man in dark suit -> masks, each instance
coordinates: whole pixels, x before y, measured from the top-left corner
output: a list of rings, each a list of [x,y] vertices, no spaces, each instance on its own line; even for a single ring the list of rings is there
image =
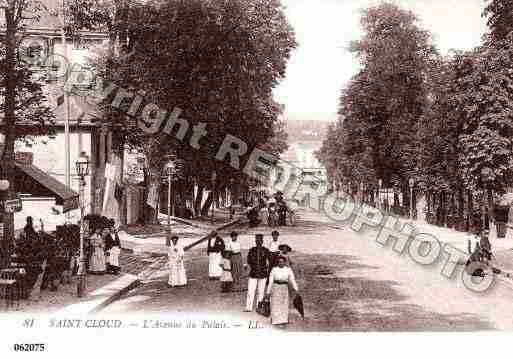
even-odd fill
[[[247,262],[250,268],[248,283],[248,290],[246,307],[245,311],[251,312],[253,309],[255,294],[257,298],[257,303],[263,301],[265,294],[265,289],[267,278],[269,274],[270,252],[268,249],[263,246],[263,234],[255,234],[255,240],[256,246],[250,249],[248,253]]]

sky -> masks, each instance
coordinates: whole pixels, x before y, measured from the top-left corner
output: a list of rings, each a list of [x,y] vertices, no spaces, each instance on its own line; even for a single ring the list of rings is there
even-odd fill
[[[359,65],[358,60],[346,50],[350,41],[359,39],[362,34],[360,30],[360,10],[370,6],[380,4],[380,0],[282,0],[287,18],[295,30],[298,47],[293,53],[288,65],[286,77],[275,91],[276,100],[286,105],[285,119],[296,120],[309,120],[334,121],[337,116],[338,99],[341,91],[353,75],[358,71]],[[431,32],[434,44],[443,55],[451,49],[467,50],[479,45],[483,34],[487,31],[486,20],[480,16],[485,5],[485,0],[391,0],[396,4],[415,13],[419,17],[421,27]]]

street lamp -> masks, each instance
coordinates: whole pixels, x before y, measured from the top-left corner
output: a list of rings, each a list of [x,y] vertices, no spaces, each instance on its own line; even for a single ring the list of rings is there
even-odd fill
[[[215,198],[215,191],[217,175],[216,171],[213,171],[211,179],[212,185],[212,206],[211,221],[213,225],[214,223],[214,216]]]
[[[413,205],[414,207],[413,200],[413,190],[415,183],[414,179],[412,178],[409,179],[410,197],[410,219],[412,219],[413,221],[414,214]]]
[[[84,235],[85,237],[84,228],[84,199],[85,177],[89,175],[89,168],[90,162],[88,157],[85,152],[81,152],[80,156],[76,162],[76,171],[79,178],[79,191],[80,213],[80,253],[79,255],[80,259],[80,263],[78,272],[77,295],[79,297],[83,297],[85,292],[86,286],[86,270],[85,266],[84,245]]]
[[[171,196],[171,187],[172,177],[175,171],[175,164],[171,161],[170,160],[165,167],[165,173],[167,177],[168,183],[168,189],[167,222],[167,226],[168,236],[171,232],[171,211],[173,211],[173,218],[174,216],[174,204],[172,207]]]
[[[360,203],[363,204],[364,200],[364,183],[362,182],[360,182]]]

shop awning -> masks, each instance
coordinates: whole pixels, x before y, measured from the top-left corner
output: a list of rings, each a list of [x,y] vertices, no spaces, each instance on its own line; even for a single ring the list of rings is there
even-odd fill
[[[79,208],[79,198],[78,193],[74,191],[53,177],[37,167],[31,164],[22,164],[16,161],[16,172],[15,176],[16,190],[19,193],[30,194],[34,196],[47,197],[55,197],[57,205],[63,205],[63,212],[65,212]]]

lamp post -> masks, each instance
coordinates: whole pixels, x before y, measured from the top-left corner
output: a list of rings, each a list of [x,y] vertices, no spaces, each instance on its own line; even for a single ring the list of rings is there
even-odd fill
[[[167,177],[168,185],[168,193],[167,214],[167,231],[169,236],[171,232],[171,211],[173,211],[173,218],[174,216],[174,204],[172,207],[171,194],[172,194],[171,187],[172,177],[175,171],[175,167],[174,163],[170,160],[165,167],[165,173]]]
[[[412,178],[409,179],[410,197],[410,219],[414,220],[413,219],[414,215],[413,204],[413,190],[415,183],[414,179]]]
[[[7,180],[0,180],[0,198],[3,200],[4,199],[3,192],[8,190],[10,186],[10,182]],[[0,240],[4,238],[4,233],[5,227],[2,227],[1,230],[2,231],[0,234]],[[0,203],[2,206],[3,208],[3,203]],[[2,219],[2,224],[3,222],[3,217]],[[3,210],[2,213],[4,213]]]
[[[493,171],[492,169],[488,167],[484,167],[481,171],[481,180],[483,192],[482,211],[482,230],[486,229],[485,228],[486,222],[486,215],[485,213],[487,205],[489,193],[489,184],[493,179]],[[490,203],[488,203],[489,207]]]
[[[362,182],[360,182],[360,187],[359,185],[360,193],[360,204],[363,204],[364,200],[364,183]]]
[[[84,245],[84,235],[85,237],[84,228],[84,199],[85,177],[89,175],[89,168],[90,162],[88,157],[85,152],[82,152],[76,162],[76,171],[79,178],[79,191],[80,213],[80,244],[79,255],[80,261],[78,273],[77,294],[78,297],[83,297],[85,292],[86,286],[86,270],[85,266]]]
[[[230,180],[230,205],[233,205],[234,203],[234,196],[235,198],[234,194],[235,190],[234,192],[234,180],[232,177]]]
[[[211,219],[211,223],[214,224],[214,215],[215,199],[215,195],[216,195],[215,191],[217,175],[216,171],[213,171],[211,180],[212,182],[212,208]]]
[[[6,246],[6,242],[4,242],[5,236],[5,232],[4,215],[5,211],[3,207],[3,201],[5,199],[3,192],[8,190],[10,186],[10,182],[7,180],[0,180],[0,198],[2,202],[0,202],[0,206],[2,207],[2,210],[0,214],[1,215],[0,220],[1,218],[0,225],[1,223],[0,230],[0,248],[5,251]],[[0,261],[0,268],[3,268],[4,265],[7,266],[9,265],[9,257],[6,257],[6,262],[2,263]]]

